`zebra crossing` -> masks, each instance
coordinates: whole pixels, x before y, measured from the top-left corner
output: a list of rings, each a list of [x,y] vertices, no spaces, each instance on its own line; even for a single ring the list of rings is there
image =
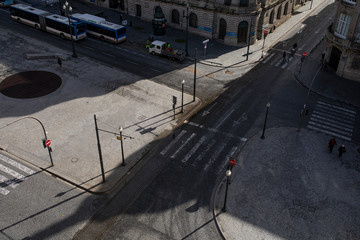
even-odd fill
[[[17,187],[21,182],[25,181],[28,176],[35,174],[35,171],[5,156],[0,154],[0,194],[5,195],[9,194],[11,189],[13,189]]]
[[[199,126],[195,123],[189,122],[189,126],[197,126],[201,129],[203,129],[207,132],[203,135],[186,130],[182,130],[173,141],[168,144],[160,153],[160,155],[171,158],[171,159],[180,158],[181,163],[195,167],[201,166],[203,172],[213,169],[218,159],[223,159],[221,166],[217,166],[218,174],[223,170],[228,163],[229,157],[233,155],[239,147],[247,141],[247,139],[211,128],[206,128],[203,126]]]
[[[290,68],[294,62],[295,56],[293,55],[287,54],[286,61],[283,58],[283,56],[281,56],[273,52],[265,58],[262,62],[264,64],[266,64],[268,61],[268,64],[273,66],[283,68],[281,69]]]
[[[353,131],[355,124],[357,112],[354,108],[341,106],[342,105],[334,104],[330,103],[323,100],[318,100],[316,104],[314,109],[311,114],[307,126],[307,128],[319,131],[338,138],[348,141],[352,140]]]

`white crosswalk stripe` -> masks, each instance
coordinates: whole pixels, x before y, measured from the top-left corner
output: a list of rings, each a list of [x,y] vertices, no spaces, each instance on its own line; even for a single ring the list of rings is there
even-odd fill
[[[320,100],[318,100],[313,112],[310,117],[307,127],[311,129],[325,133],[332,136],[340,138],[344,140],[351,141],[353,133],[353,129],[355,124],[357,112],[353,109],[335,104],[333,104]]]
[[[293,56],[288,57],[289,54],[287,54],[286,61],[284,60],[282,56],[276,55],[275,53],[271,53],[270,55],[265,58],[266,59],[262,61],[263,64],[268,63],[266,62],[270,61],[269,64],[276,67],[281,67],[282,69],[289,68],[290,68],[293,62],[294,58]],[[278,56],[272,61],[269,60],[272,60],[274,56]]]
[[[10,190],[6,187],[16,188],[21,182],[25,181],[28,176],[35,174],[35,171],[23,165],[16,161],[5,156],[0,154],[0,161],[4,164],[0,164],[0,172],[4,173],[4,175],[0,175],[0,194],[5,195],[10,194]],[[22,172],[26,174],[24,176],[22,173],[17,172],[18,169]],[[13,167],[17,169],[16,171],[10,167]],[[9,176],[13,178],[12,179],[7,177],[5,176]]]

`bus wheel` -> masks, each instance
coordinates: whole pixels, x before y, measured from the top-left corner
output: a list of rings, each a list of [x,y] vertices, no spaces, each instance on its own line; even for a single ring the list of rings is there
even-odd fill
[[[35,25],[35,29],[38,30],[39,30],[39,27],[36,23]]]
[[[100,37],[101,41],[105,41],[105,40],[104,36],[102,36]]]
[[[17,22],[21,23],[19,22],[21,22],[20,18],[17,18]]]
[[[65,37],[63,33],[61,33],[60,36],[62,39],[65,39]]]

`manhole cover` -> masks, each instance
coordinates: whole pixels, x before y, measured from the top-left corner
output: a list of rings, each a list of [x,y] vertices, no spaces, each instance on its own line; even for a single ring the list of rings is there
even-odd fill
[[[0,84],[0,92],[6,96],[13,98],[18,98],[22,99],[33,98],[44,96],[53,92],[60,87],[62,82],[60,77],[54,73],[43,71],[27,71],[12,75],[3,80]]]

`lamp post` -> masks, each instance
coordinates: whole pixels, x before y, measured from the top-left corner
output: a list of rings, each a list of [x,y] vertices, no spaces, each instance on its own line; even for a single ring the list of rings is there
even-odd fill
[[[122,166],[125,166],[126,165],[124,157],[123,144],[123,138],[122,133],[123,129],[121,126],[119,130],[120,130],[120,136],[121,146],[122,160]]]
[[[189,8],[189,3],[187,3],[186,10],[186,46],[185,50],[186,56],[189,56],[188,51],[188,32],[189,20],[189,16],[188,12]]]
[[[264,123],[263,130],[262,134],[261,139],[265,139],[265,135],[264,137],[266,125],[267,120],[268,112],[270,105],[269,101],[266,105],[267,109],[266,110],[266,114]]]
[[[225,195],[224,204],[222,210],[224,212],[226,212],[227,195],[228,193],[228,186],[230,182],[231,171],[229,168],[226,172],[227,181],[226,182],[226,186]]]
[[[183,106],[184,92],[184,86],[185,80],[182,80],[181,85],[182,83],[182,92],[181,107],[181,111],[179,112],[183,113]]]
[[[194,80],[193,84],[194,82],[193,91],[193,102],[195,102],[196,92],[196,71],[197,55],[197,48],[195,48],[194,64]]]
[[[122,19],[120,10],[120,6],[121,0],[118,1],[119,14],[119,18],[120,26],[122,23]]]
[[[63,4],[63,9],[66,17],[68,18],[68,22],[71,36],[72,46],[73,53],[72,57],[75,58],[77,58],[77,55],[75,51],[75,47],[73,37],[73,28],[71,27],[71,23],[70,19],[72,12],[72,8],[68,2],[66,1],[64,5]]]

